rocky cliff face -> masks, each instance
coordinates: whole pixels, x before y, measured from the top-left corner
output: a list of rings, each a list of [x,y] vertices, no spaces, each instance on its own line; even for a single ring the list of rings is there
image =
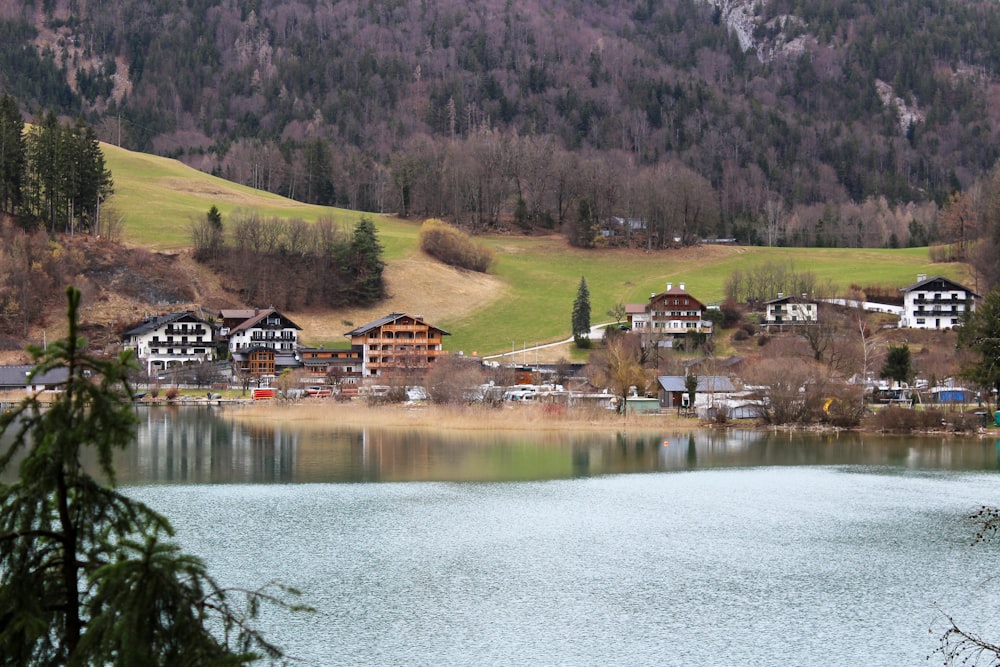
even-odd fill
[[[800,27],[805,26],[801,20],[791,15],[780,15],[763,23],[760,13],[765,5],[765,0],[703,0],[719,11],[721,20],[737,38],[743,51],[754,51],[761,62],[767,62],[779,55],[800,55],[810,41],[815,41],[809,36],[804,35],[788,39],[785,30],[792,25]]]

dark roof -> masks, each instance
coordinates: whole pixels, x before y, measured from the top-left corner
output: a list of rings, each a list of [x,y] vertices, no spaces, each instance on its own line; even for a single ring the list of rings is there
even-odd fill
[[[15,366],[0,366],[0,387],[9,388],[23,388],[28,386],[27,374],[35,367],[29,365],[17,365]],[[65,383],[68,378],[68,368],[56,368],[44,373],[36,375],[31,384],[36,385],[52,386]]]
[[[698,383],[696,392],[734,392],[735,388],[730,379],[724,376],[698,376]],[[657,379],[662,389],[668,392],[686,392],[685,376],[659,376]]]
[[[138,336],[155,331],[168,324],[185,319],[201,323],[208,323],[199,318],[189,311],[182,311],[154,317],[144,322],[138,326],[125,332],[123,337]]]
[[[426,323],[422,318],[415,316],[409,316],[404,313],[390,313],[390,314],[356,328],[343,335],[350,337],[363,335],[374,329],[384,326],[404,317],[409,317],[428,326],[439,331],[444,335],[450,335],[450,333]]]
[[[967,287],[961,284],[941,276],[934,276],[900,289],[901,292],[908,292],[918,290],[939,291],[958,290],[962,290],[977,298],[981,298],[981,295],[977,294]]]
[[[702,356],[684,361],[683,364],[686,369],[690,369],[709,362],[715,366],[722,369],[728,369],[741,364],[745,361],[744,357],[738,356],[732,356],[722,359],[713,357],[711,358]]]
[[[814,300],[804,297],[793,295],[785,295],[764,302],[765,305],[772,304],[789,302],[792,303],[816,303]]]
[[[285,327],[290,327],[298,330],[302,330],[299,326],[273,308],[257,311],[256,314],[233,327],[230,331],[230,336],[238,332],[254,328],[258,324],[269,316],[273,314],[277,315],[282,321]]]

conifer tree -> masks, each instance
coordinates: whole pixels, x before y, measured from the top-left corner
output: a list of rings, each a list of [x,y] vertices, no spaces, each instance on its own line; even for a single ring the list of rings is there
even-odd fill
[[[129,350],[109,361],[87,355],[86,341],[78,337],[79,289],[67,288],[69,333],[66,340],[30,350],[37,364],[32,374],[59,373],[66,375],[56,399],[46,407],[32,394],[0,419],[0,434],[11,436],[9,448],[0,456],[0,474],[17,467],[20,476],[13,483],[0,485],[0,665],[242,665],[263,656],[278,659],[282,652],[268,642],[251,623],[261,600],[281,602],[264,590],[248,591],[245,609],[229,600],[236,592],[219,587],[199,559],[182,553],[168,541],[174,532],[165,517],[114,489],[113,453],[133,442],[136,417],[130,403],[133,393],[126,374],[136,366]],[[86,450],[93,450],[104,482],[92,475],[82,462]]]
[[[890,345],[886,360],[880,373],[881,379],[889,379],[899,383],[909,382],[913,375],[910,350],[906,344],[898,346]]]
[[[971,358],[963,364],[962,376],[984,390],[987,400],[997,396],[995,392],[1000,391],[1000,286],[992,289],[981,302],[977,303],[975,311],[968,312],[966,319],[958,333],[958,347],[971,353]]]
[[[383,275],[385,265],[382,256],[382,248],[377,237],[377,231],[374,223],[369,217],[363,217],[355,227],[350,246],[347,267],[353,279],[353,287],[358,304],[372,304],[386,296]]]
[[[572,316],[572,331],[575,342],[578,347],[589,347],[590,340],[589,335],[591,326],[590,322],[591,310],[589,291],[584,277],[581,277],[573,307]]]
[[[0,98],[0,212],[15,213],[20,208],[25,164],[24,123],[16,101],[7,94]]]

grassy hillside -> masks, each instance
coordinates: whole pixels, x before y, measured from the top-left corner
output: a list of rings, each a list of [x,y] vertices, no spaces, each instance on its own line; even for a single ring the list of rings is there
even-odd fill
[[[901,287],[915,282],[918,272],[966,280],[965,266],[931,264],[926,249],[820,249],[705,246],[651,253],[634,250],[589,251],[570,247],[560,238],[491,237],[484,240],[495,250],[497,259],[489,277],[459,272],[426,257],[417,246],[418,223],[371,214],[378,227],[388,265],[390,300],[373,309],[288,314],[303,327],[304,339],[311,344],[341,343],[343,332],[367,320],[395,310],[420,314],[453,334],[446,342],[447,349],[488,354],[569,337],[571,307],[582,275],[590,287],[593,323],[606,320],[605,312],[617,302],[639,302],[664,289],[667,282],[684,282],[689,292],[705,302],[722,300],[725,278],[735,269],[747,270],[769,262],[790,262],[796,270],[813,272],[819,280],[846,290],[851,284]],[[314,220],[326,215],[351,226],[363,215],[354,211],[306,205],[224,181],[187,167],[176,161],[104,146],[108,164],[114,176],[116,192],[110,204],[125,217],[125,242],[162,251],[178,251],[190,246],[190,222],[216,204],[225,217],[239,210],[257,210],[263,215]]]

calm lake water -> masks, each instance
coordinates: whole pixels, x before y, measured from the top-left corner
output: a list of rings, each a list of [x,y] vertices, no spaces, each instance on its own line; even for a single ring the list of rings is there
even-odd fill
[[[974,529],[966,517],[983,504],[1000,505],[1000,440],[989,439],[816,436],[741,431],[612,435],[479,436],[330,428],[320,434],[239,425],[208,409],[145,410],[137,444],[117,464],[127,491],[170,517],[186,550],[201,556],[224,584],[255,586],[273,579],[300,588],[317,613],[299,616],[276,611],[263,620],[269,636],[309,665],[834,665],[896,666],[942,664],[934,652],[947,615],[993,639],[1000,638],[1000,586],[994,577],[1000,544],[970,545]]]

